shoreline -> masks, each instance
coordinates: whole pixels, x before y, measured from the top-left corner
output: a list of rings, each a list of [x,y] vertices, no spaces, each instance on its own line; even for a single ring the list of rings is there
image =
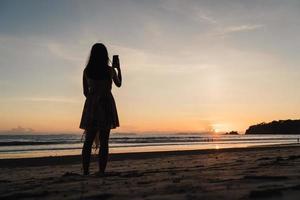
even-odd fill
[[[100,176],[96,173],[98,169],[97,161],[90,164],[91,174],[87,176],[82,175],[80,155],[70,156],[35,158],[11,159],[0,160],[1,171],[0,176],[0,199],[26,199],[30,200],[39,199],[55,200],[60,199],[74,200],[81,199],[103,199],[116,200],[123,199],[127,200],[138,199],[152,200],[157,199],[182,199],[186,200],[199,199],[274,199],[298,199],[300,194],[300,144],[277,145],[227,149],[193,150],[160,152],[126,153],[112,154],[108,163],[106,176]]]
[[[172,156],[197,155],[214,154],[230,152],[239,152],[263,150],[285,149],[292,148],[300,148],[300,144],[296,143],[290,144],[267,145],[261,146],[241,147],[233,148],[211,149],[182,150],[163,151],[145,152],[140,152],[118,153],[111,153],[109,157],[109,161],[135,160],[144,159],[162,158]],[[23,158],[8,158],[0,159],[0,169],[3,168],[31,167],[61,165],[66,165],[81,164],[81,154],[78,155],[74,155],[52,156],[41,157]],[[92,153],[91,162],[97,162],[97,154]]]

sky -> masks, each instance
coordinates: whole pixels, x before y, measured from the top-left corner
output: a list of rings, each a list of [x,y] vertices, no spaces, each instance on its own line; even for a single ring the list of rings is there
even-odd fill
[[[82,72],[86,64],[91,47],[96,42],[104,43],[108,49],[110,57],[115,54],[119,54],[123,76],[123,84],[121,88],[113,88],[113,93],[117,104],[121,127],[113,132],[203,132],[212,131],[219,132],[235,130],[244,132],[249,125],[281,119],[297,119],[300,115],[300,59],[298,55],[300,51],[300,0],[167,0],[109,0],[105,1],[53,0],[0,0],[0,131],[46,132],[50,133],[81,132],[79,126],[84,100],[82,89]]]

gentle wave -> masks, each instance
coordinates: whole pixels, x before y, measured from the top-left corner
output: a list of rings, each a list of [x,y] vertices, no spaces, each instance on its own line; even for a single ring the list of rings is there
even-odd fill
[[[300,135],[214,135],[210,134],[188,135],[161,135],[157,134],[149,135],[123,135],[111,134],[110,147],[113,152],[119,152],[144,151],[167,150],[190,149],[201,149],[224,148],[222,147],[232,148],[252,146],[259,145],[280,144],[299,143]],[[60,135],[0,135],[0,158],[5,158],[30,154],[30,156],[34,156],[39,152],[45,152],[41,155],[53,155],[76,152],[77,155],[82,147],[82,139],[81,135],[72,135],[62,134]]]
[[[79,147],[54,147],[48,148],[50,147],[38,148],[33,148],[19,149],[1,150],[0,148],[0,153],[21,152],[40,151],[62,150],[77,150],[82,149],[82,146],[77,146]],[[111,148],[134,147],[146,147],[165,146],[171,146],[190,145],[201,145],[201,143],[195,142],[193,143],[159,143],[155,144],[155,143],[147,144],[143,144],[123,145],[115,145],[111,146]],[[247,142],[247,144],[272,144],[275,142],[273,141],[266,141],[256,142],[252,141],[254,142]],[[220,145],[229,144],[226,142],[215,142],[210,144],[216,145]],[[238,142],[232,142],[234,143],[229,143],[233,145],[238,144],[242,144]]]
[[[31,145],[29,146],[34,145],[45,145],[60,144],[73,144],[70,142],[0,142],[0,146],[22,146],[25,145],[23,146]]]
[[[112,137],[110,140],[110,144],[122,144],[143,143],[147,144],[158,143],[177,143],[182,142],[186,143],[205,142],[226,142],[230,141],[231,142],[242,141],[246,142],[253,141],[265,141],[270,140],[274,141],[287,140],[296,141],[300,138],[295,136],[291,137],[279,137],[275,138],[269,137],[256,137],[252,138],[244,136],[230,137],[222,137],[218,138],[214,137],[206,137],[200,136],[188,137],[184,136],[180,137],[178,136],[174,137],[170,136],[144,137],[138,136],[140,137]],[[75,144],[82,143],[81,138],[71,139],[73,140],[67,139],[60,138],[62,139],[54,138],[56,139],[50,138],[50,139],[45,136],[41,136],[40,141],[33,140],[33,141],[26,139],[18,138],[17,141],[10,138],[9,141],[4,141],[0,139],[0,146],[25,146],[44,145],[67,144]]]

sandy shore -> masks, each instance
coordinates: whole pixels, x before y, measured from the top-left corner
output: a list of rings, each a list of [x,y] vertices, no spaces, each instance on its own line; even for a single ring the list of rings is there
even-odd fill
[[[291,146],[265,147],[253,148],[195,151],[179,151],[175,152],[116,154],[112,155],[108,167],[108,177],[99,177],[94,174],[87,176],[81,176],[80,156],[74,156],[43,158],[0,160],[0,199],[192,199],[291,199],[299,199],[300,193],[300,146],[295,145]],[[98,163],[92,162],[91,171],[96,173]]]

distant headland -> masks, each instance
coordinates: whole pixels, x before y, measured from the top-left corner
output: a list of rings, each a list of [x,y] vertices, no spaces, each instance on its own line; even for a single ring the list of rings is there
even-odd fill
[[[274,121],[267,123],[264,122],[259,124],[250,126],[246,131],[245,134],[300,134],[300,120],[293,120],[287,119],[289,120],[284,120]]]
[[[231,132],[227,132],[223,135],[238,135],[240,134],[236,131],[229,131]]]

